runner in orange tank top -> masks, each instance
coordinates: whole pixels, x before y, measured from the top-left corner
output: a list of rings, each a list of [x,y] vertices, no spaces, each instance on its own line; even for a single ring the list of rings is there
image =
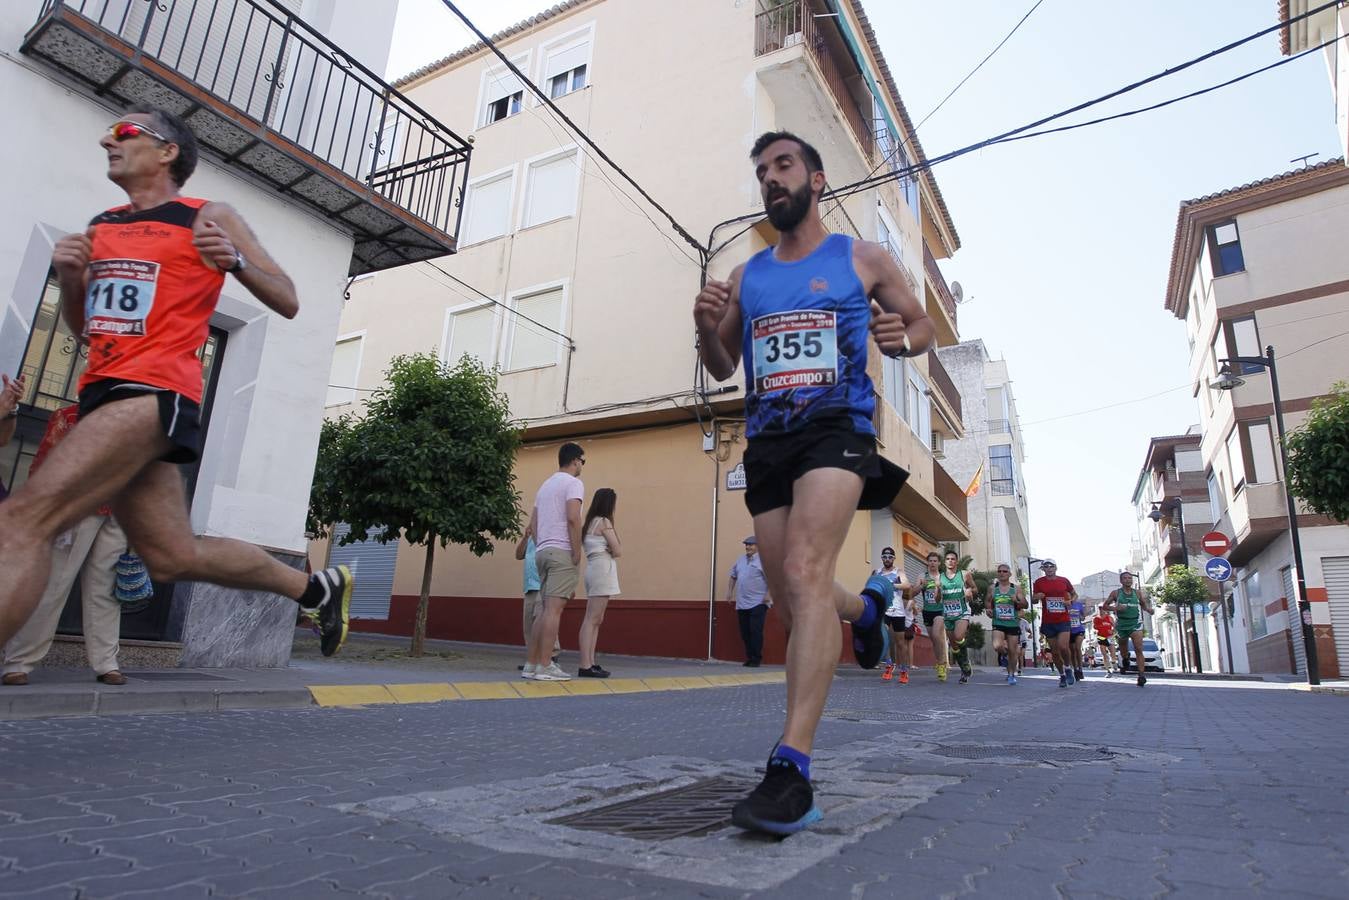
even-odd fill
[[[183,481],[174,464],[195,461],[199,455],[202,370],[198,357],[227,272],[263,304],[289,320],[300,311],[293,283],[263,248],[239,214],[224,204],[180,195],[197,162],[197,140],[183,121],[161,110],[136,106],[98,141],[107,156],[107,177],[125,191],[130,202],[95,216],[85,232],[68,235],[55,243],[52,261],[61,289],[61,311],[72,332],[89,342],[89,366],[79,383],[80,420],[40,468],[0,508],[0,646],[24,624],[40,597],[48,577],[52,539],[71,524],[108,502],[156,581],[200,581],[281,594],[318,613],[324,655],[336,653],[346,638],[352,580],[344,565],[306,577],[256,546],[232,539],[193,536]]]

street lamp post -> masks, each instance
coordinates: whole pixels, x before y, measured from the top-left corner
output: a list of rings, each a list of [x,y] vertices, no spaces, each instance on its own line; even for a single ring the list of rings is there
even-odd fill
[[[1195,643],[1192,647],[1186,631],[1184,612],[1178,608],[1182,646],[1182,661],[1184,666],[1186,656],[1193,656],[1195,672],[1203,672],[1197,645],[1197,626],[1194,621],[1194,610],[1190,608],[1190,619],[1195,633]],[[1186,569],[1190,569],[1190,559],[1183,515],[1183,502],[1178,497],[1173,503],[1166,507],[1166,511],[1175,513],[1180,532],[1183,563]],[[1161,503],[1153,503],[1153,509],[1148,516],[1153,522],[1159,522],[1163,516]]]
[[[1212,385],[1215,389],[1229,391],[1243,384],[1244,380],[1232,372],[1231,367],[1234,363],[1262,367],[1269,372],[1272,397],[1277,429],[1280,460],[1283,473],[1285,501],[1296,574],[1296,602],[1301,629],[1307,668],[1307,680],[1310,685],[1320,685],[1319,666],[1310,606],[1306,589],[1299,531],[1294,500],[1287,483],[1288,464],[1284,421],[1273,346],[1267,344],[1264,357],[1233,357],[1222,360],[1218,378]]]

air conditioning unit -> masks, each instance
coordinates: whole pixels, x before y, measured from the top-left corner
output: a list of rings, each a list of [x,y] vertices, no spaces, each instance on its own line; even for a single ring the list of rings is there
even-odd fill
[[[939,460],[944,458],[944,448],[945,438],[940,434],[934,431],[932,434],[932,457]]]

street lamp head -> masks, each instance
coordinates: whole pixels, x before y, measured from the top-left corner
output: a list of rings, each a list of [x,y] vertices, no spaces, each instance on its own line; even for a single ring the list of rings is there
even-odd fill
[[[1152,510],[1148,513],[1147,517],[1154,522],[1160,522],[1163,516],[1158,503],[1152,503]]]
[[[1209,384],[1212,389],[1223,391],[1230,391],[1246,383],[1245,380],[1232,372],[1230,363],[1224,362],[1219,370],[1217,379]]]

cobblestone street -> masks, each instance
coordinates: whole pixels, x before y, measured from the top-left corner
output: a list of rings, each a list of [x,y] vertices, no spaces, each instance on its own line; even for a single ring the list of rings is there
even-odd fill
[[[779,726],[784,686],[768,685],[640,694],[384,707],[35,720],[0,724],[6,766],[0,778],[0,895],[29,897],[228,896],[546,897],[751,896],[761,891],[795,897],[1070,896],[1342,896],[1349,879],[1349,779],[1339,767],[1307,764],[1334,757],[1349,736],[1346,700],[1258,682],[1180,682],[1156,679],[1145,688],[1097,677],[1066,691],[1040,676],[1009,689],[985,671],[971,685],[937,684],[928,670],[902,688],[850,670],[837,678],[816,752],[815,779],[825,821],[813,831],[779,842],[745,836],[727,827],[667,840],[635,839],[550,822],[562,816],[713,777],[752,778]]]

